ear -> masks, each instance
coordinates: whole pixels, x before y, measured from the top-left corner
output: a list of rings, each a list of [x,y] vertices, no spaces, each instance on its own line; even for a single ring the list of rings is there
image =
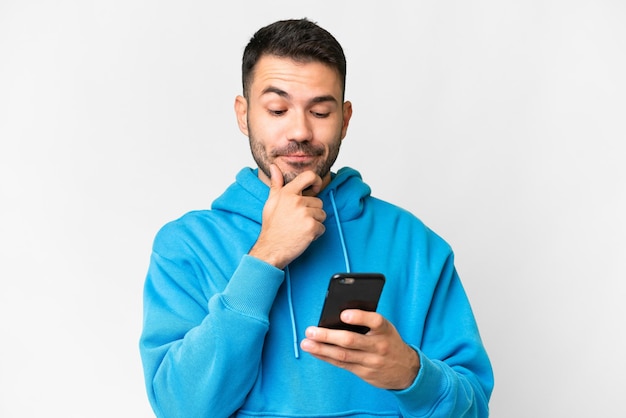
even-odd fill
[[[342,139],[346,136],[348,127],[352,114],[352,105],[350,101],[346,101],[343,105],[343,118],[341,135],[341,139]]]
[[[249,136],[247,120],[247,112],[248,108],[247,101],[243,96],[237,96],[234,104],[234,108],[236,115],[238,125],[240,130],[244,135]]]

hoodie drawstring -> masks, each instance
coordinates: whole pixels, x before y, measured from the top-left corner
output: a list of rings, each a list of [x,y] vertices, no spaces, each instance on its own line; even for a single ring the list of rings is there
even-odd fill
[[[292,297],[292,293],[290,275],[288,266],[285,267],[286,280],[288,303],[290,313],[291,321],[292,333],[294,353],[296,359],[300,358],[299,357],[299,351],[297,333],[294,308]]]
[[[350,268],[349,260],[347,252],[347,248],[345,242],[341,226],[333,190],[330,190],[330,199],[332,204],[336,222],[339,235],[342,247],[344,258],[347,273],[351,273]]]
[[[292,289],[289,268],[288,266],[285,267],[286,282],[286,286],[291,322],[294,354],[296,359],[300,358],[296,323],[294,305],[293,307]],[[330,190],[330,198],[332,206],[343,252],[346,269],[346,273],[350,273],[350,265],[345,242],[336,204],[333,190]]]

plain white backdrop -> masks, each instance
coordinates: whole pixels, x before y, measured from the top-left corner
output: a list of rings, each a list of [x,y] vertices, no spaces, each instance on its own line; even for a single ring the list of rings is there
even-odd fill
[[[277,19],[308,17],[331,31],[343,45],[348,59],[347,97],[354,105],[353,119],[336,167],[349,165],[359,169],[375,194],[413,211],[455,248],[458,269],[471,300],[494,367],[496,384],[491,403],[492,417],[623,417],[626,367],[625,180],[626,98],[626,3],[618,0],[468,1],[287,1],[175,2],[136,0],[91,1],[63,0],[57,2],[0,0],[0,417],[150,417],[138,349],[142,313],[141,294],[152,240],[159,227],[189,210],[207,208],[244,165],[253,165],[246,138],[237,130],[233,109],[234,96],[240,93],[240,61],[243,48],[256,29]]]

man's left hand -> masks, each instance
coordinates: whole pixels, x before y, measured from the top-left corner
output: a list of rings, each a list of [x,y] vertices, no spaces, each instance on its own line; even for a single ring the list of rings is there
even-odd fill
[[[301,348],[317,358],[350,371],[369,383],[379,388],[399,390],[409,387],[416,377],[420,367],[419,357],[416,351],[405,343],[393,325],[381,315],[377,313],[353,309],[342,311],[341,317],[342,321],[349,324],[364,325],[370,328],[369,332],[363,335],[355,332],[317,327],[309,327],[306,331],[306,338],[301,343]]]

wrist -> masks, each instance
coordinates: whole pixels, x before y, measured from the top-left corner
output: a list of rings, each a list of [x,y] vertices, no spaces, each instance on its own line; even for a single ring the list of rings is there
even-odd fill
[[[413,384],[419,373],[420,367],[421,367],[419,355],[416,350],[414,350],[410,345],[406,345],[409,351],[409,355],[408,357],[409,361],[407,369],[407,379],[403,386],[403,390],[409,387]]]
[[[265,250],[261,247],[256,245],[248,252],[248,256],[249,255],[258,259],[277,268],[282,270],[287,264],[277,253],[276,251],[271,251]]]

